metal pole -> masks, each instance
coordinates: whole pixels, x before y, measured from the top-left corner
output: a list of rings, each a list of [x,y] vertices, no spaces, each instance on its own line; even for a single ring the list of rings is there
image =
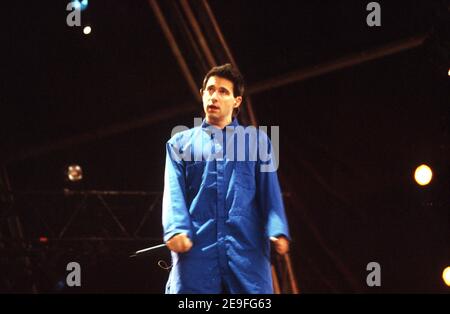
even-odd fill
[[[15,161],[19,161],[38,156],[51,152],[67,148],[101,139],[126,132],[135,129],[146,127],[157,122],[179,115],[195,112],[199,107],[198,105],[191,103],[186,103],[166,109],[161,110],[139,119],[133,120],[129,122],[116,124],[103,128],[83,133],[57,141],[43,144],[38,146],[25,149],[14,153],[6,157],[4,161],[7,164]]]
[[[296,82],[319,76],[328,73],[376,59],[403,51],[409,49],[414,48],[421,45],[427,37],[426,33],[417,36],[392,43],[367,51],[350,55],[346,57],[340,58],[330,62],[306,68],[263,81],[251,86],[248,90],[248,94],[254,94],[265,91]]]
[[[187,1],[188,0],[181,0],[180,2],[183,9],[187,17],[190,24],[191,24],[192,28],[203,51],[210,67],[216,66],[217,64],[215,58],[214,58],[212,53],[208,46],[208,45],[199,25]]]
[[[293,295],[294,294],[299,294],[299,290],[296,282],[294,272],[291,263],[290,256],[287,252],[284,256],[284,259],[286,264],[289,277],[289,279]]]
[[[191,73],[183,56],[169,27],[156,0],[148,0],[149,3],[154,12],[157,19],[162,29],[172,51],[187,81],[193,95],[197,101],[200,101],[200,96],[199,91]]]
[[[227,57],[234,66],[238,69],[239,68],[224,37],[222,32],[215,17],[215,16],[206,0],[202,0],[202,4],[212,24],[216,34],[224,50]],[[252,103],[249,97],[245,97],[246,106],[249,119],[251,125],[256,126],[258,125],[254,112]]]
[[[278,277],[275,268],[275,267],[272,263],[271,268],[272,274],[272,278],[274,294],[280,294],[281,292],[280,288],[279,283]]]

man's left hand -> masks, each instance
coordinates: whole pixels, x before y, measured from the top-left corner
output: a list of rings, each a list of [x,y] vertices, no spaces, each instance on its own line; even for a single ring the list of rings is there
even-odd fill
[[[274,245],[275,249],[276,250],[278,254],[282,255],[286,254],[289,250],[289,241],[286,237],[282,236],[278,237],[270,237],[270,239]]]

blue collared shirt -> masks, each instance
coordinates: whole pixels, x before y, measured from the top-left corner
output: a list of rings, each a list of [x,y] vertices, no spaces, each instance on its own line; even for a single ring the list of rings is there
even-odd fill
[[[194,292],[201,293],[216,293],[224,283],[233,291],[241,293],[270,293],[272,289],[270,265],[270,250],[269,237],[283,235],[290,238],[276,168],[262,171],[266,165],[275,165],[270,140],[265,133],[254,128],[243,129],[234,118],[231,124],[222,130],[209,125],[204,120],[202,125],[176,134],[167,143],[167,148],[163,205],[163,225],[165,242],[177,233],[186,233],[193,242],[193,247],[189,252],[180,254],[172,252],[173,266],[167,286],[167,292],[172,293]]]

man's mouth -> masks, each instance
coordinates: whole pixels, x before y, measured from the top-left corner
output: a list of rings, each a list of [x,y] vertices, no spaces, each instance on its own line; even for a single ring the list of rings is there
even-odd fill
[[[208,105],[207,108],[209,110],[219,110],[220,109],[219,106],[213,105]]]

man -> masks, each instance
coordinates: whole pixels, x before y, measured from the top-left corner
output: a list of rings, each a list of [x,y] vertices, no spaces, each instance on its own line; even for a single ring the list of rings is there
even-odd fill
[[[166,293],[273,293],[270,263],[270,240],[279,254],[287,254],[289,247],[289,233],[279,184],[275,168],[264,172],[262,166],[272,163],[271,144],[264,132],[246,132],[244,141],[236,140],[240,128],[236,116],[243,99],[244,83],[241,74],[228,63],[211,69],[205,76],[201,90],[205,118],[202,125],[176,134],[168,141],[166,147],[167,151],[163,203],[163,216],[164,240],[171,251],[173,268],[169,277],[166,288]],[[269,158],[251,158],[256,149],[260,154],[262,150],[269,154]]]

